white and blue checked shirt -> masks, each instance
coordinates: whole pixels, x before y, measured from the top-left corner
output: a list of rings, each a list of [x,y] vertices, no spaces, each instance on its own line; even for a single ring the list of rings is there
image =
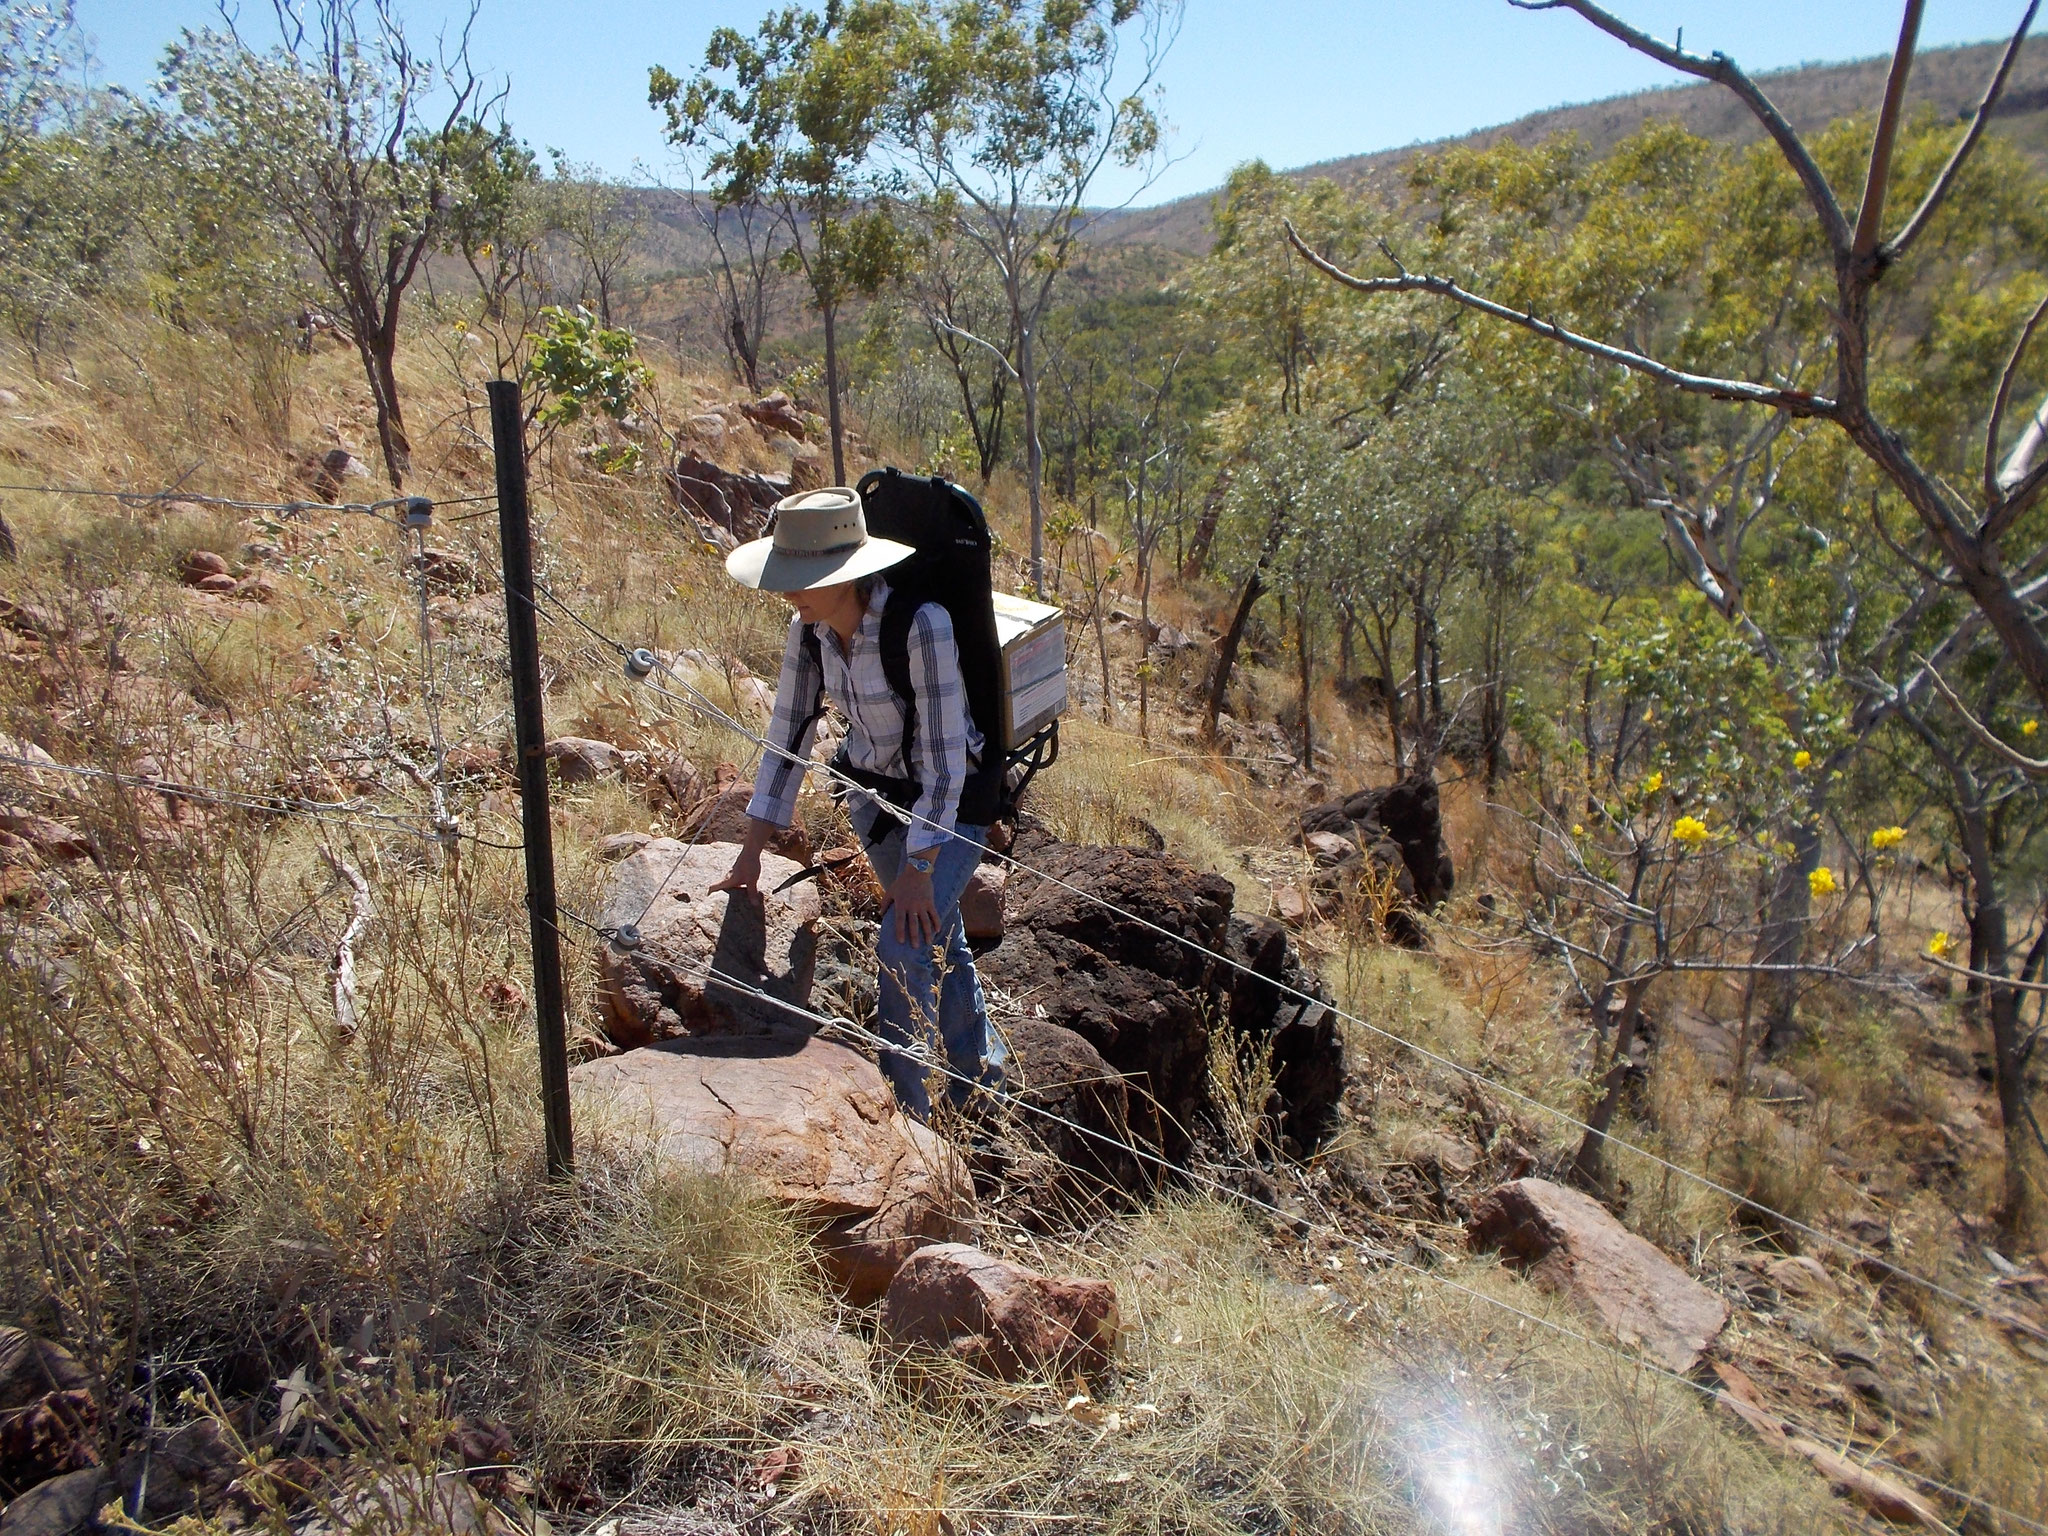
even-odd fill
[[[768,739],[786,749],[799,722],[812,715],[823,695],[829,695],[849,721],[845,750],[849,763],[866,772],[915,780],[921,787],[905,842],[910,851],[936,846],[954,829],[962,785],[984,746],[967,710],[956,642],[947,610],[934,602],[919,607],[907,633],[908,670],[917,704],[912,768],[903,759],[904,711],[882,665],[879,628],[890,588],[878,582],[848,652],[842,655],[837,635],[826,624],[816,624],[816,662],[803,643],[804,623],[791,620]],[[798,765],[777,753],[763,753],[747,814],[782,827],[791,822],[801,776]],[[808,760],[816,729],[815,719],[792,749],[798,758]]]

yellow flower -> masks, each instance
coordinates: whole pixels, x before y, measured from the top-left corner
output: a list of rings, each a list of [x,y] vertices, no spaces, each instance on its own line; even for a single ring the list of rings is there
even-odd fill
[[[1659,771],[1653,772],[1644,779],[1641,786],[1642,793],[1647,796],[1656,794],[1661,788],[1663,784],[1663,774]]]
[[[2024,736],[2031,737],[2038,732],[2040,722],[2036,719],[2029,719],[2022,724],[2021,732]]]
[[[1802,771],[1810,767],[1812,763],[1812,756],[1809,750],[1801,749],[1793,755],[1793,764],[1795,768]]]
[[[1902,842],[1906,835],[1904,827],[1894,825],[1874,830],[1871,836],[1871,846],[1878,851],[1889,850]]]
[[[1582,824],[1574,823],[1571,828],[1571,832],[1574,837],[1583,836],[1585,830]]]
[[[1679,818],[1673,827],[1672,834],[1675,839],[1691,848],[1696,849],[1710,837],[1709,830],[1705,823],[1698,818],[1688,815]]]
[[[1840,888],[1836,876],[1830,867],[1822,866],[1810,872],[1808,878],[1809,888],[1812,895],[1817,898],[1825,897],[1834,893]]]
[[[1929,941],[1928,953],[1938,959],[1945,959],[1956,949],[1956,942],[1946,929],[1936,932]]]

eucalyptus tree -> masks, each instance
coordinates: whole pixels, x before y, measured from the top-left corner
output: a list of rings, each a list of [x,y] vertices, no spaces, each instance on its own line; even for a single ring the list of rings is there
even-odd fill
[[[1019,391],[1030,511],[1030,578],[1043,588],[1045,517],[1039,395],[1043,368],[1039,330],[1077,243],[1098,216],[1085,205],[1098,173],[1111,164],[1148,171],[1159,166],[1160,124],[1145,99],[1179,26],[1180,0],[912,0],[902,8],[898,42],[901,82],[889,109],[892,144],[916,177],[922,219],[928,227],[979,248],[996,272],[1007,310],[1007,346],[979,334],[972,339],[1003,357]],[[1136,39],[1137,58],[1125,56],[1125,37]]]
[[[647,212],[630,190],[591,164],[576,163],[559,150],[552,152],[552,175],[546,183],[549,222],[575,253],[583,275],[585,299],[593,301],[603,328],[614,326],[613,301],[637,243],[647,228]]]
[[[464,185],[457,154],[468,138],[463,125],[487,118],[496,105],[468,60],[474,5],[453,45],[430,59],[411,43],[391,0],[322,0],[307,10],[274,0],[282,42],[260,53],[234,31],[187,33],[167,51],[162,73],[167,90],[177,99],[194,146],[210,152],[221,175],[242,177],[284,217],[323,280],[358,351],[375,411],[380,445],[391,486],[401,489],[412,459],[395,369],[403,299],[441,237],[448,210]]]
[[[846,299],[876,292],[898,266],[900,244],[894,224],[877,200],[886,187],[874,169],[873,154],[888,108],[899,89],[896,53],[899,7],[891,0],[829,0],[821,12],[794,5],[768,15],[751,37],[729,27],[714,31],[700,69],[687,83],[660,65],[650,70],[649,103],[664,112],[668,141],[685,155],[699,158],[716,206],[724,210],[764,201],[778,210],[786,235],[788,261],[800,272],[822,324],[834,480],[846,481],[838,320]]]

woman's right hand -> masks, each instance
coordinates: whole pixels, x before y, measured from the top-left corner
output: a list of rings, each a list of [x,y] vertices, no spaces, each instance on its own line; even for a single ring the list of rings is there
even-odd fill
[[[710,891],[731,891],[758,898],[761,872],[761,849],[748,845],[743,845],[730,870],[723,878],[709,886]]]

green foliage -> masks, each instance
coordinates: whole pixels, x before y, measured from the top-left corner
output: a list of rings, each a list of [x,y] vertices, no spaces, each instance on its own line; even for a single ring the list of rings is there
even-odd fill
[[[540,312],[543,327],[534,344],[525,378],[535,391],[537,420],[550,428],[580,421],[592,413],[617,421],[628,414],[637,395],[652,382],[652,370],[637,357],[637,342],[630,331],[602,327],[586,310],[551,307]]]

